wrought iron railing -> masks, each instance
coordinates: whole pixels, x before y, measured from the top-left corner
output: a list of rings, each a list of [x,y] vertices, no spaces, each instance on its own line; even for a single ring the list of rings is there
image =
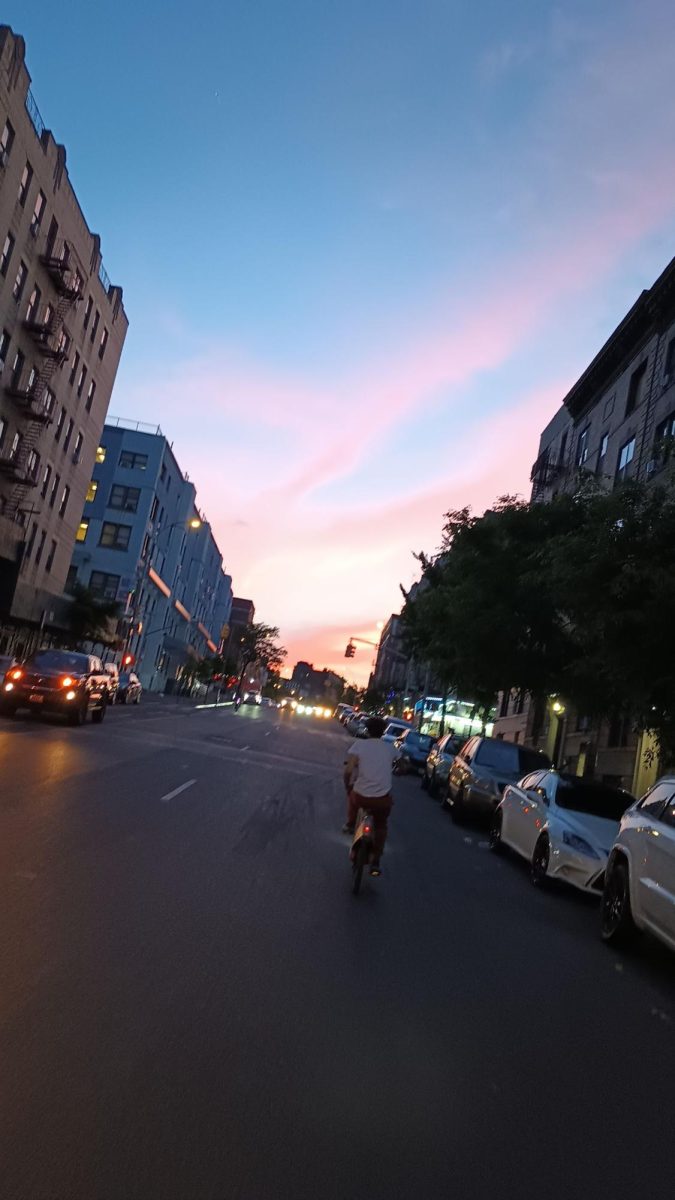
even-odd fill
[[[41,139],[45,129],[45,125],[31,90],[29,88],[26,98],[26,109],[37,136]]]

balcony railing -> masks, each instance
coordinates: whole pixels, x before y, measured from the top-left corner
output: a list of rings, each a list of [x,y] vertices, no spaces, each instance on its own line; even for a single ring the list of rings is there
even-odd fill
[[[34,129],[37,136],[41,139],[45,129],[45,125],[40,113],[34,97],[31,90],[29,88],[26,98],[26,109]]]
[[[559,463],[549,459],[547,455],[541,455],[534,465],[531,472],[530,479],[536,490],[539,491],[549,487],[565,473],[566,468],[564,463]]]

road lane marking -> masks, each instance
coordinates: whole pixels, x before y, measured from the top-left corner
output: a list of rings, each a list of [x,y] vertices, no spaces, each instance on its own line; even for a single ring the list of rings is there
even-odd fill
[[[192,779],[183,783],[172,791],[161,797],[163,802],[169,801],[177,796],[192,786],[196,783],[196,779]]]

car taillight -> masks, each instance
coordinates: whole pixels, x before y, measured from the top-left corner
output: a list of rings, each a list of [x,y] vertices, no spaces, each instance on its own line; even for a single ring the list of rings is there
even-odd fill
[[[15,669],[10,672],[10,679],[17,680],[21,678],[24,672],[20,669]]]
[[[368,834],[371,833],[371,826],[369,825],[365,825],[364,828],[364,833]]]

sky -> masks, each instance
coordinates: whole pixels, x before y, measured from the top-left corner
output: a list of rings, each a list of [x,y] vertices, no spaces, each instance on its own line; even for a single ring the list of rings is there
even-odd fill
[[[372,658],[367,645],[345,663],[344,646],[351,635],[371,641],[417,575],[413,552],[437,548],[444,511],[469,505],[479,513],[500,494],[527,494],[540,433],[570,387],[644,287],[649,287],[675,253],[675,105],[671,102],[675,36],[671,0],[470,0],[153,0],[97,5],[87,0],[4,0],[2,19],[25,37],[35,96],[45,122],[66,146],[70,176],[92,230],[100,233],[106,272],[123,287],[130,328],[110,408],[111,414],[160,424],[198,490],[199,505],[211,522],[236,594],[254,599],[257,618],[280,627],[290,665],[302,658],[364,681]]]

